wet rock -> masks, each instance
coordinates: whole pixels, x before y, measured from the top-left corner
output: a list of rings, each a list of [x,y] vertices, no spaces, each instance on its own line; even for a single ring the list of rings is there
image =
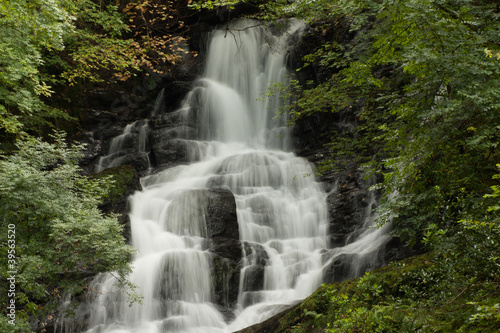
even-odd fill
[[[404,243],[404,242],[397,238],[393,237],[389,241],[385,243],[380,252],[381,252],[380,256],[385,263],[390,263],[390,262],[402,260],[409,257],[425,253],[427,251],[422,245],[411,248]]]
[[[329,226],[331,247],[337,247],[346,245],[347,238],[357,229],[362,226],[365,218],[366,207],[368,203],[368,194],[360,172],[356,170],[351,170],[348,172],[337,173],[335,183],[331,185],[333,188],[327,198],[330,220]]]
[[[247,260],[252,263],[255,264],[262,266],[266,266],[268,263],[269,257],[264,247],[257,243],[243,242],[243,247]]]
[[[343,281],[351,277],[351,267],[356,258],[356,254],[341,254],[333,258],[330,263],[323,268],[323,279],[324,283],[331,283]]]
[[[264,283],[265,266],[256,264],[250,265],[245,268],[245,275],[242,288],[246,292],[253,292],[258,291],[263,289]]]
[[[236,208],[236,204],[234,196],[229,190],[223,189],[212,189],[205,191],[208,199],[206,216],[207,230],[207,238],[226,238],[235,240],[239,240],[239,228],[237,220]]]
[[[241,267],[241,245],[239,241],[231,240],[219,240],[211,242],[210,251],[214,253],[212,264],[212,278],[214,286],[214,302],[220,306],[226,316],[226,320],[230,320],[234,318],[233,310],[234,310],[237,302]]]
[[[253,292],[258,291],[263,289],[264,285],[264,279],[265,269],[268,264],[269,257],[264,247],[259,244],[246,242],[243,242],[243,250],[247,261],[247,265],[242,273],[244,276],[242,290],[244,292]]]
[[[207,248],[213,253],[221,257],[229,260],[233,263],[239,265],[242,257],[242,246],[239,240],[224,238],[216,238],[212,239],[209,239]]]
[[[172,112],[161,114],[154,118],[153,123],[154,128],[161,128],[166,127],[173,128],[179,126],[187,126],[192,127],[196,126],[196,121],[193,112],[189,112],[186,116],[181,110]]]
[[[138,152],[134,151],[129,153],[122,157],[121,158],[120,165],[129,165],[139,172],[145,171],[148,169],[149,165],[149,160],[148,153],[142,152]]]
[[[193,83],[200,74],[202,69],[200,65],[202,63],[188,56],[190,59],[185,59],[186,61],[179,66],[173,68],[169,75],[162,77],[162,78],[158,85],[160,88],[164,88],[164,104],[162,108],[167,114],[173,111],[178,110],[187,94],[192,90]],[[191,51],[195,50],[191,46]]]
[[[298,120],[292,130],[293,143],[297,154],[298,155],[306,158],[312,162],[320,162],[328,157],[329,150],[323,146],[331,141],[331,133],[340,119],[339,115],[335,113],[316,113]]]
[[[214,302],[221,307],[221,311],[228,321],[234,318],[233,311],[237,302],[240,276],[242,253],[242,247],[239,238],[239,228],[236,211],[236,204],[234,196],[229,190],[221,189],[210,189],[206,190],[201,190],[205,199],[205,219],[207,231],[207,240],[209,252],[213,253],[212,260],[212,275],[214,294]]]
[[[85,144],[85,150],[83,151],[83,155],[79,163],[80,167],[88,174],[92,173],[95,169],[95,165],[99,158],[103,154],[103,149],[101,140],[97,139],[93,131],[84,131],[78,143]]]
[[[166,128],[156,129],[151,132],[151,138],[153,142],[161,142],[167,140],[176,139],[180,139],[193,140],[197,138],[198,131],[194,128],[186,126],[178,126],[173,128]]]
[[[176,139],[172,139],[163,142],[153,143],[152,148],[152,157],[156,163],[157,166],[166,165],[175,165],[179,163],[184,163],[189,161],[188,145],[185,141]]]

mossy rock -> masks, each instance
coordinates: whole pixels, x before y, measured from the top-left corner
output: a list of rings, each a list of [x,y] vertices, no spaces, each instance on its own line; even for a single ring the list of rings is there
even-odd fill
[[[118,167],[110,168],[92,176],[93,177],[99,179],[99,178],[110,177],[113,182],[107,197],[103,205],[113,205],[117,203],[125,198],[125,199],[137,190],[140,190],[141,186],[140,186],[138,173],[136,171],[132,166],[128,165],[124,165]]]

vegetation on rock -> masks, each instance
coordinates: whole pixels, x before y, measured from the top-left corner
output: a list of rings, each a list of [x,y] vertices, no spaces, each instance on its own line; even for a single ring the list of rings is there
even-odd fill
[[[431,253],[423,256],[415,257],[372,271],[359,278],[329,285],[324,285],[281,319],[280,326],[275,332],[419,332],[495,332],[500,326],[500,291],[498,281],[479,280],[462,268],[450,267],[452,263],[436,253]],[[450,269],[456,273],[450,276]]]

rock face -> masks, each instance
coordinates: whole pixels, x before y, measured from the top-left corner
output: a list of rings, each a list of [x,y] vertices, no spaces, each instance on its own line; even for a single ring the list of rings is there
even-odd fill
[[[350,276],[350,267],[352,263],[355,259],[356,254],[341,254],[334,259],[328,266],[323,269],[323,279],[325,283],[329,283],[338,282],[342,281],[346,279],[346,277]]]
[[[214,287],[215,303],[221,306],[222,313],[225,314],[227,319],[231,319],[232,315],[232,311],[237,301],[240,276],[242,253],[241,243],[239,240],[239,229],[236,211],[236,204],[234,196],[229,190],[221,189],[212,189],[208,190],[203,190],[207,199],[205,216],[209,249],[213,254],[213,263],[212,263]]]
[[[220,238],[227,238],[237,240],[239,240],[239,235],[236,210],[236,204],[234,196],[229,190],[223,189],[210,189],[206,191],[208,199],[206,216],[207,226],[207,238],[211,239]]]
[[[97,172],[95,167],[101,157],[108,155],[112,139],[122,134],[128,125],[136,121],[147,123],[149,119],[153,120],[158,119],[160,114],[167,115],[174,110],[177,110],[186,94],[190,91],[193,83],[200,71],[198,62],[188,62],[178,67],[173,68],[168,75],[163,75],[146,73],[122,84],[121,90],[110,90],[98,89],[89,91],[75,107],[79,109],[81,130],[73,136],[74,140],[85,143],[88,147],[80,164],[87,173]],[[150,152],[151,133],[148,132],[148,142],[143,154],[137,154],[136,144],[134,148],[129,151],[123,151],[119,156],[126,156],[119,165],[132,164],[141,175],[147,170],[151,161],[145,160],[146,154]],[[169,126],[160,120],[159,127]],[[141,128],[136,127],[136,135]],[[146,158],[151,159],[151,153]],[[156,128],[152,122],[151,127]]]
[[[261,298],[259,291],[264,289],[264,276],[266,267],[269,263],[269,257],[266,251],[260,244],[245,242],[243,242],[243,249],[246,259],[245,278],[242,284],[241,289],[244,294],[242,302],[245,307],[259,302]]]
[[[377,203],[380,199],[380,193],[367,191],[369,186],[382,181],[382,178],[364,179],[364,175],[359,163],[354,160],[342,160],[342,168],[325,171],[320,177],[328,194],[327,198],[329,218],[329,233],[330,247],[333,248],[345,246],[367,229],[364,225],[367,219],[376,214]],[[317,165],[324,163],[331,157],[329,149],[324,146],[336,138],[331,137],[330,133],[333,132],[337,135],[348,134],[356,128],[356,121],[353,111],[345,111],[341,113],[319,113],[300,119],[293,131],[295,141],[296,153]],[[388,237],[369,261],[370,263],[353,268],[353,263],[362,260],[361,256],[341,255],[332,260],[323,270],[323,277],[325,282],[330,283],[344,280],[393,261],[403,259],[414,253],[400,242]],[[323,262],[325,263],[332,258],[326,255]]]

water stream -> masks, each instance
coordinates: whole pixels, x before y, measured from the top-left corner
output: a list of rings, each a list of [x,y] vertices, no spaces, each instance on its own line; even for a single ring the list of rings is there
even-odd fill
[[[328,249],[328,222],[325,192],[316,180],[310,163],[290,152],[290,137],[283,119],[275,118],[281,102],[278,95],[266,101],[257,100],[271,83],[287,81],[286,61],[288,36],[299,33],[302,26],[299,22],[291,24],[286,33],[276,37],[260,28],[243,29],[252,22],[240,21],[230,33],[215,29],[211,34],[204,75],[186,97],[183,106],[177,111],[186,119],[193,116],[197,119],[196,139],[180,139],[190,144],[192,163],[181,165],[144,177],[141,181],[143,190],[130,197],[132,244],[139,250],[133,262],[134,271],[130,277],[144,297],[143,304],[128,305],[125,295],[119,292],[103,293],[92,303],[88,333],[231,332],[264,320],[280,309],[311,294],[322,282],[325,249]],[[203,206],[204,198],[202,190],[215,187],[230,190],[235,196],[240,239],[244,243],[238,298],[230,320],[214,302],[213,279],[211,275],[212,256],[206,245],[207,230]],[[383,238],[368,229],[345,248],[337,249],[338,253],[372,251]],[[254,290],[245,283],[261,258],[249,254],[257,249],[265,250],[264,282],[261,290]],[[125,129],[124,134],[110,145],[116,148],[132,133],[144,138],[145,123],[134,123]],[[92,288],[98,290],[114,290],[115,278],[110,275],[101,275],[93,283]],[[97,169],[118,164],[111,150],[109,156],[102,159]],[[137,150],[146,151],[144,139],[141,139]],[[366,237],[372,237],[367,244]]]

